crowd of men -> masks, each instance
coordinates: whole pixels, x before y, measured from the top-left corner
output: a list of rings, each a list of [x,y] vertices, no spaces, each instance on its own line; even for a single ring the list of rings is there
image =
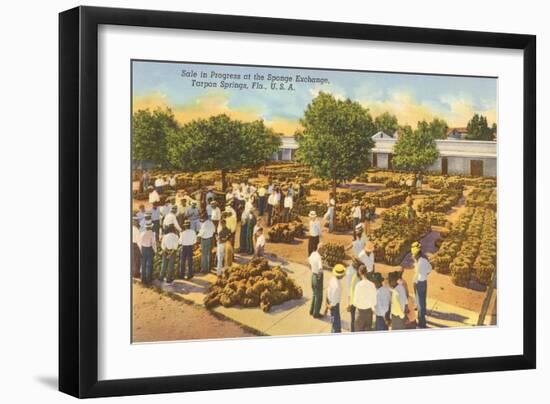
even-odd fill
[[[264,216],[270,228],[275,217],[284,222],[291,221],[294,207],[305,199],[304,185],[299,182],[280,185],[269,180],[267,184],[255,186],[250,183],[232,184],[223,195],[214,193],[213,187],[202,188],[191,194],[177,188],[176,176],[151,178],[148,172],[144,172],[139,185],[148,193],[148,210],[143,203],[133,217],[133,275],[140,278],[144,284],[152,284],[153,261],[156,254],[161,254],[162,262],[158,280],[172,283],[177,275],[181,278],[191,279],[196,271],[206,275],[214,265],[217,276],[222,276],[224,269],[232,266],[236,242],[237,225],[240,230],[238,253],[246,255],[263,256],[266,243],[263,226]],[[390,272],[386,280],[375,268],[374,246],[368,239],[368,222],[374,218],[374,212],[362,210],[358,200],[353,200],[350,215],[353,225],[353,239],[350,246],[352,261],[347,267],[338,263],[332,270],[324,301],[326,309],[321,313],[323,302],[323,261],[320,251],[323,228],[334,231],[335,211],[335,195],[330,192],[323,224],[316,211],[309,211],[308,242],[308,260],[311,270],[312,297],[310,315],[318,319],[330,313],[332,332],[341,332],[342,287],[346,287],[348,292],[346,310],[350,316],[351,331],[410,329],[412,324],[420,328],[426,328],[426,310],[427,280],[431,267],[418,241],[411,246],[411,254],[414,260],[414,273],[413,282],[417,313],[415,321],[411,321],[412,308],[409,304],[409,290],[401,271]],[[198,243],[201,251],[200,268],[193,268],[193,253]],[[412,203],[407,203],[408,210],[412,210]]]

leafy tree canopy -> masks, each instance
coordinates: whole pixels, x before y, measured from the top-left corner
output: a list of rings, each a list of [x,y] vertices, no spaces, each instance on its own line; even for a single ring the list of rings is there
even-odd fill
[[[265,127],[263,121],[245,122],[231,119],[228,115],[223,114],[204,119],[198,119],[184,125],[179,133],[170,143],[168,150],[169,161],[175,167],[189,171],[203,171],[220,170],[222,174],[222,186],[225,187],[225,173],[228,171],[257,165],[265,161],[273,152],[277,151],[280,144],[280,138],[274,134],[272,130]]]
[[[488,125],[487,118],[482,115],[475,114],[472,118],[467,125],[467,134],[466,139],[471,140],[494,140],[496,135],[496,124],[493,124],[491,128]]]
[[[374,144],[371,137],[375,130],[375,125],[368,111],[358,103],[347,99],[343,101],[335,99],[333,95],[322,92],[307,105],[302,122],[303,132],[296,138],[299,145],[296,158],[302,163],[308,165],[317,176],[333,180],[333,192],[335,192],[336,182],[351,179],[367,169],[369,164],[367,157]]]
[[[429,124],[429,128],[432,134],[435,139],[446,139],[447,137],[448,125],[446,121],[442,119],[440,119],[436,117]]]
[[[417,129],[413,131],[409,126],[404,128],[394,147],[394,154],[392,160],[393,165],[397,168],[405,170],[424,170],[436,161],[439,155],[434,136],[429,124],[425,120],[418,123]]]
[[[132,129],[133,133],[132,140],[132,159],[140,161],[149,160],[158,166],[164,167],[168,164],[167,155],[168,141],[180,128],[171,110],[158,108],[152,111],[148,109],[138,111],[133,114],[132,121]]]
[[[384,112],[384,113],[380,115],[375,118],[375,122],[376,132],[381,131],[389,135],[393,135],[399,128],[398,120],[396,116],[388,112]]]

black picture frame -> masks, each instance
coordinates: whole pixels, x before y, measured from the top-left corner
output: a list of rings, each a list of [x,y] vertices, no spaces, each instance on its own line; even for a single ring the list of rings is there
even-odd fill
[[[528,35],[329,22],[144,10],[78,7],[59,14],[59,296],[59,391],[81,398],[298,384],[510,370],[536,368],[536,360],[536,152],[536,36]],[[330,367],[301,368],[213,374],[199,374],[163,377],[99,381],[97,376],[98,366],[98,228],[98,26],[102,24],[163,28],[170,28],[378,41],[518,49],[523,51],[524,68],[523,109],[524,226],[523,233],[523,355],[461,359],[437,360]]]

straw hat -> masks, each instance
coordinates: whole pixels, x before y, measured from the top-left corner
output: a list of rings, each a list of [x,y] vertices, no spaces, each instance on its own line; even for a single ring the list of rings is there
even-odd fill
[[[358,231],[364,230],[363,229],[364,227],[362,223],[359,223],[359,224],[355,226],[355,230]]]
[[[411,254],[414,256],[421,252],[421,247],[422,249],[421,243],[417,241],[418,242],[413,242],[411,246]]]
[[[336,264],[333,269],[332,271],[333,275],[339,278],[341,278],[345,275],[346,269],[343,264]]]
[[[316,211],[313,211],[313,210],[309,212],[308,216],[311,218],[316,218],[317,216]]]

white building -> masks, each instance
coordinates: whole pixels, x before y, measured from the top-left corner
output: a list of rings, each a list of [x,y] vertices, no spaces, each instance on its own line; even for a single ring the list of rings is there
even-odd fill
[[[426,170],[444,174],[456,174],[480,176],[496,176],[497,168],[497,156],[496,141],[478,141],[447,139],[436,140],[437,147],[439,152],[439,158]],[[372,166],[377,168],[392,169],[392,162],[393,148],[397,140],[397,135],[388,135],[382,132],[379,132],[372,136],[375,142],[375,146],[372,150],[371,158]]]
[[[480,176],[496,176],[497,168],[497,156],[496,141],[480,141],[460,140],[450,139],[436,140],[439,156],[437,160],[429,167],[428,171],[446,174],[456,174]],[[397,133],[389,135],[383,132],[379,132],[372,136],[375,144],[370,157],[373,168],[392,169],[393,148],[397,140]],[[293,161],[298,145],[293,136],[281,136],[282,144],[278,152],[273,154],[272,160]]]
[[[294,136],[281,136],[282,143],[280,147],[278,152],[274,153],[271,158],[272,160],[281,161],[291,161],[295,160],[295,153],[298,148],[298,144]]]

